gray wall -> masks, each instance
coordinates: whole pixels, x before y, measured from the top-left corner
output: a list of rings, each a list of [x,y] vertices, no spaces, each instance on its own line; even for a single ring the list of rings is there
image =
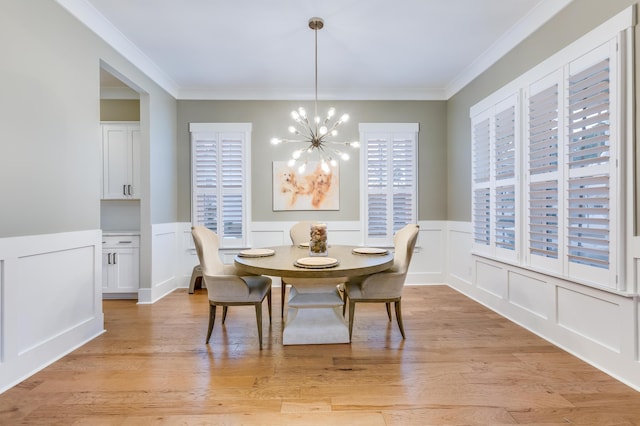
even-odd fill
[[[340,163],[340,210],[317,212],[273,212],[272,207],[272,161],[288,161],[293,145],[271,146],[270,141],[273,136],[287,137],[287,127],[293,123],[289,113],[300,106],[305,106],[309,112],[313,107],[313,101],[195,101],[179,100],[178,105],[178,183],[179,189],[178,216],[181,221],[190,221],[190,159],[189,122],[253,122],[252,141],[252,221],[283,221],[317,219],[321,213],[323,221],[360,220],[359,203],[359,151],[355,151],[349,161]],[[420,126],[419,145],[419,220],[446,220],[446,214],[446,132],[446,101],[344,101],[339,102],[318,102],[318,113],[322,116],[330,106],[335,106],[338,114],[349,113],[350,121],[343,125],[341,136],[348,140],[359,140],[358,123],[381,122],[418,122]]]
[[[176,192],[175,129],[176,117],[175,100],[56,3],[49,0],[31,0],[27,2],[0,1],[0,39],[4,40],[0,65],[0,194],[2,198],[0,213],[0,237],[53,233],[100,228],[100,87],[99,72],[101,60],[113,67],[141,92],[141,123],[147,134],[143,155],[146,167],[144,181],[152,179],[154,183],[146,188],[143,227],[153,223],[176,221]]]
[[[127,100],[103,99],[100,102],[100,121],[140,121],[140,101],[136,99]]]
[[[447,103],[448,158],[447,173],[448,195],[447,218],[453,221],[470,221],[471,185],[471,146],[470,139],[471,133],[469,111],[473,105],[574,41],[628,6],[637,3],[637,0],[574,0],[556,16],[454,96]]]

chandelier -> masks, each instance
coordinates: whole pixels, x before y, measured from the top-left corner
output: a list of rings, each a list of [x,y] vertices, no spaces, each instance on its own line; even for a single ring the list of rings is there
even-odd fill
[[[303,148],[294,150],[288,163],[289,167],[294,167],[297,163],[301,163],[298,169],[300,173],[304,172],[309,156],[315,152],[320,156],[320,166],[325,172],[329,172],[329,165],[336,167],[338,159],[349,160],[349,154],[343,149],[359,147],[359,141],[339,141],[334,139],[338,134],[338,127],[349,120],[349,114],[344,114],[331,124],[336,111],[333,107],[329,109],[323,121],[319,118],[317,110],[318,90],[318,59],[317,32],[324,27],[324,22],[321,18],[313,17],[308,22],[309,28],[314,31],[315,39],[315,89],[314,116],[310,118],[303,106],[291,112],[295,125],[289,126],[288,130],[293,135],[292,139],[284,138],[273,138],[270,143],[277,145],[284,143],[296,143],[307,144]]]

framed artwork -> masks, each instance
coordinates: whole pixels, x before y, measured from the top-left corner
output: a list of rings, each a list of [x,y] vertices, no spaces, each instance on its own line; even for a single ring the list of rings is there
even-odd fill
[[[298,210],[339,210],[339,166],[331,167],[328,172],[323,171],[319,161],[308,162],[304,172],[299,172],[297,167],[289,167],[286,161],[273,161],[273,211]]]

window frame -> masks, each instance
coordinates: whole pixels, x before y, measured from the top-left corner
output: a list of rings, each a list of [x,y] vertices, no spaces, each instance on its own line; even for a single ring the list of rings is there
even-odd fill
[[[418,167],[419,123],[360,123],[359,127],[361,152],[360,157],[360,214],[362,226],[361,232],[364,245],[386,247],[393,247],[393,238],[396,231],[406,224],[418,222]],[[408,157],[411,162],[410,178],[412,182],[403,193],[409,193],[411,197],[409,204],[411,209],[408,213],[409,219],[395,224],[394,219],[399,213],[394,213],[393,200],[395,194],[400,194],[400,188],[393,185],[393,167],[394,157],[388,154],[393,151],[395,141],[409,141],[411,151],[400,160],[405,162]],[[387,177],[384,188],[372,191],[368,184],[369,183],[368,162],[369,142],[374,139],[386,141],[386,172]],[[376,193],[391,195],[386,199],[385,226],[384,236],[376,237],[369,236],[369,194]]]
[[[241,205],[241,234],[239,238],[226,235],[224,229],[213,229],[219,236],[221,249],[250,247],[251,181],[251,141],[252,123],[212,123],[190,123],[189,128],[190,133],[191,197],[191,226],[200,225],[196,216],[199,195],[214,192],[219,206],[222,202],[223,209],[217,209],[216,216],[216,223],[221,224],[224,211],[224,195],[240,195]],[[241,144],[241,172],[241,182],[232,189],[221,184],[216,186],[215,190],[199,188],[196,181],[197,139],[216,140],[217,153],[216,164],[222,164],[222,142],[225,138],[239,140]],[[220,165],[218,172],[218,177],[224,172]]]

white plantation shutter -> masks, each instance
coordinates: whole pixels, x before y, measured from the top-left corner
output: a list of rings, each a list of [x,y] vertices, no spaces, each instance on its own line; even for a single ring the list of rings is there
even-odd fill
[[[611,162],[612,150],[612,119],[614,115],[614,97],[612,80],[616,78],[612,68],[609,45],[604,45],[570,64],[567,85],[568,134],[566,144],[567,172],[568,176],[567,189],[567,250],[569,274],[578,278],[604,280],[608,286],[615,286],[610,275],[615,248],[611,243],[615,222],[612,209],[612,202],[616,193],[616,177],[615,162]]]
[[[489,118],[485,113],[480,116],[474,118],[472,125],[472,169],[473,191],[472,208],[473,212],[472,217],[473,234],[474,248],[482,250],[489,249],[491,242],[491,137],[491,122]]]
[[[501,186],[496,188],[495,227],[495,243],[498,248],[514,251],[516,250],[516,196],[515,185]]]
[[[519,252],[519,205],[519,194],[516,188],[519,171],[518,162],[519,125],[518,104],[518,95],[514,94],[486,110],[472,117],[472,211],[473,251],[511,260],[517,259]]]
[[[515,177],[515,162],[516,158],[515,137],[515,105],[512,105],[497,113],[495,117],[495,160],[496,180],[510,179]]]
[[[222,248],[247,246],[248,207],[249,161],[251,124],[242,123],[190,123],[192,150],[192,221],[194,225],[203,225],[217,233],[220,238]]]
[[[392,206],[393,220],[392,234],[393,234],[409,223],[417,223],[416,207],[417,190],[416,192],[417,174],[416,166],[417,160],[417,149],[415,138],[411,134],[404,135],[400,134],[395,136],[392,140],[392,145],[393,151],[391,165],[393,176],[393,202]]]
[[[517,166],[518,153],[517,146],[519,142],[519,117],[516,111],[519,99],[518,95],[514,94],[496,105],[493,120],[493,172],[494,204],[494,243],[496,256],[513,260],[517,259],[519,253],[518,240],[519,210],[518,205],[519,195],[516,191],[516,186],[519,170]]]
[[[560,130],[563,126],[563,120],[560,114],[563,105],[561,97],[562,72],[556,72],[530,86],[527,107],[527,177],[528,237],[527,241],[528,263],[535,267],[562,274],[563,239],[561,211],[562,203],[562,170],[559,166],[559,159],[562,155],[563,149]]]
[[[364,243],[368,245],[392,246],[394,233],[408,223],[417,223],[417,124],[381,123],[361,123],[360,128],[362,152],[361,157],[361,170],[365,173],[361,181],[365,184],[362,191],[363,197],[361,204],[363,210],[361,216],[364,220]]]
[[[475,245],[489,246],[491,242],[491,189],[482,187],[474,190],[472,203],[473,205],[473,235]]]
[[[388,191],[389,172],[387,168],[389,154],[387,139],[371,138],[367,142],[365,153],[366,155],[367,207],[367,221],[366,232],[367,238],[376,238],[385,239],[388,232],[389,210],[389,196]]]
[[[548,259],[559,259],[559,206],[557,180],[548,181],[532,182],[529,187],[529,251],[531,255],[537,256],[541,256]]]
[[[634,131],[633,63],[634,10],[629,8],[622,13],[523,74],[471,108],[471,182],[472,250],[474,254],[498,260],[507,260],[512,264],[576,283],[625,292],[636,271],[631,254],[635,248],[634,189],[637,185]],[[509,105],[508,93],[514,93],[514,102]]]
[[[482,118],[479,122],[473,125],[473,179],[474,183],[480,184],[484,183],[488,185],[490,181],[491,164],[490,159],[491,137],[490,126],[490,122],[489,118]]]

